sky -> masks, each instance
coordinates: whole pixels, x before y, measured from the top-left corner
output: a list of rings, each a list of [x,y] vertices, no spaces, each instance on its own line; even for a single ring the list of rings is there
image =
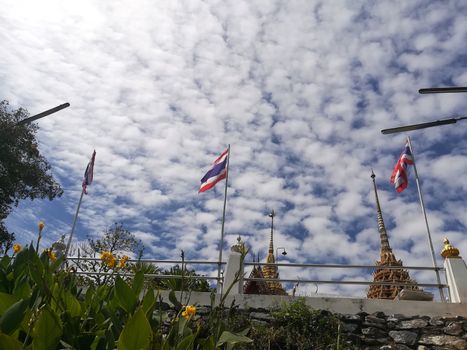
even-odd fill
[[[200,180],[223,149],[231,145],[225,228],[224,259],[238,234],[263,261],[266,257],[270,230],[269,211],[275,210],[274,246],[286,248],[288,255],[279,255],[279,262],[373,265],[379,257],[379,241],[371,169],[375,172],[382,213],[394,253],[407,266],[433,266],[413,170],[406,190],[398,194],[388,180],[406,141],[410,135],[438,266],[444,263],[439,255],[445,235],[462,253],[467,252],[467,122],[461,121],[457,124],[383,136],[380,129],[467,115],[467,94],[418,94],[421,87],[467,86],[467,4],[463,1],[207,1],[45,1],[0,0],[0,94],[13,108],[24,107],[33,115],[69,101],[71,107],[37,121],[39,148],[65,192],[56,200],[23,201],[8,218],[6,227],[15,232],[19,243],[25,244],[36,239],[38,220],[46,222],[41,247],[45,249],[63,234],[69,234],[80,195],[84,170],[95,148],[94,180],[82,202],[73,244],[100,237],[105,229],[119,221],[145,245],[144,258],[177,259],[183,249],[187,259],[217,261],[224,195],[224,181],[208,192],[198,194]],[[371,270],[280,268],[280,277],[294,279],[371,280]],[[318,293],[365,296],[366,286],[313,285],[301,283],[296,294],[307,295]],[[409,272],[418,282],[437,283],[434,272]],[[198,272],[216,276],[215,268],[197,267]]]

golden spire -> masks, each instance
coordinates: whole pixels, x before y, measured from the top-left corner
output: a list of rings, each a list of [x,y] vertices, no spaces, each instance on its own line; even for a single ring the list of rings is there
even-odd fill
[[[371,177],[373,181],[377,210],[377,216],[378,230],[380,235],[381,247],[381,253],[386,252],[392,252],[392,250],[389,244],[389,242],[386,230],[384,223],[381,209],[378,196],[375,179],[375,175],[373,171],[372,172]]]
[[[268,252],[267,261],[269,263],[275,263],[274,250],[273,241],[274,221],[275,213],[273,209],[269,215],[269,216],[271,219],[271,226],[270,239]]]
[[[376,201],[378,230],[380,235],[380,240],[381,244],[380,251],[380,261],[375,262],[378,267],[373,274],[373,282],[387,282],[408,283],[404,286],[386,285],[370,285],[366,296],[371,299],[394,299],[403,288],[407,289],[416,290],[418,289],[416,282],[411,279],[407,271],[402,269],[402,261],[396,259],[389,244],[389,240],[384,223],[376,187],[375,176],[372,170],[371,177],[373,182]],[[387,266],[400,266],[400,269],[388,269]]]
[[[442,251],[441,252],[441,256],[443,256],[445,258],[459,258],[459,250],[450,244],[449,240],[446,238],[444,238],[444,246]]]
[[[269,279],[278,279],[279,277],[278,269],[275,263],[274,250],[273,240],[274,226],[274,221],[275,213],[273,209],[269,215],[271,219],[271,229],[269,246],[267,260],[266,258],[266,263],[272,265],[264,265],[262,270],[264,278]],[[270,291],[270,294],[281,295],[287,295],[283,288],[280,282],[276,281],[267,281],[266,283]]]

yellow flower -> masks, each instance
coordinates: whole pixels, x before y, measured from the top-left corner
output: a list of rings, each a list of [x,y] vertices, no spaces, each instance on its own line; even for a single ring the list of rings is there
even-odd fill
[[[43,221],[39,221],[38,226],[39,232],[42,232],[43,228],[44,230],[45,224]]]
[[[188,319],[195,315],[196,313],[196,307],[193,305],[187,305],[181,315],[187,319]]]
[[[15,254],[21,251],[22,248],[20,244],[17,243],[13,245],[13,250],[14,254]]]
[[[129,259],[129,257],[125,255],[120,259],[118,266],[116,267],[119,269],[121,269],[125,267],[127,262]]]
[[[112,253],[107,251],[105,251],[101,253],[101,260],[110,268],[114,268],[116,263],[116,259]]]
[[[52,262],[54,262],[58,259],[57,258],[55,254],[52,250],[53,249],[48,249],[47,252],[47,254],[49,258]]]

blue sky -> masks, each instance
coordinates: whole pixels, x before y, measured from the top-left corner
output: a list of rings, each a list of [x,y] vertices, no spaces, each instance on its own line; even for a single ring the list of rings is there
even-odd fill
[[[69,231],[80,193],[83,172],[94,148],[96,153],[94,181],[82,203],[75,243],[97,236],[115,222],[120,222],[144,242],[146,258],[177,258],[182,248],[188,259],[217,260],[223,200],[223,183],[203,194],[197,194],[200,179],[227,144],[232,144],[226,226],[226,252],[239,233],[255,253],[265,257],[269,235],[269,210],[276,210],[275,247],[285,247],[289,254],[280,261],[327,263],[374,264],[380,253],[370,169],[375,171],[383,214],[394,253],[408,266],[432,266],[413,173],[407,190],[398,195],[389,183],[390,173],[404,145],[407,134],[381,135],[380,129],[464,115],[467,109],[466,94],[419,95],[420,87],[467,86],[466,23],[466,1],[318,1],[85,1],[77,2],[0,0],[0,48],[0,95],[15,107],[22,106],[34,114],[68,101],[71,107],[38,122],[40,150],[52,165],[52,171],[65,190],[63,197],[52,201],[24,201],[8,219],[7,225],[23,244],[35,239],[37,221],[45,220],[43,249]],[[440,252],[445,235],[463,252],[467,251],[466,229],[467,225],[467,122],[410,132],[436,253]],[[299,270],[282,268],[282,278],[370,279],[369,271]],[[319,292],[363,295],[366,288],[322,285]],[[434,283],[434,273],[412,273],[417,280]],[[315,287],[302,285],[300,294],[314,293]]]

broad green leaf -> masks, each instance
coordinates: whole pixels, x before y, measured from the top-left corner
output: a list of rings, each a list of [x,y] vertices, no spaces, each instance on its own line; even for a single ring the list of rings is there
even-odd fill
[[[27,300],[22,299],[15,303],[7,309],[4,313],[0,318],[0,329],[3,333],[10,334],[14,332],[17,329],[24,317],[24,314],[27,308],[28,304]]]
[[[135,294],[129,286],[118,276],[115,282],[115,293],[121,307],[130,314],[131,314],[136,304],[137,300]]]
[[[24,272],[24,271],[27,267],[30,260],[29,258],[30,254],[29,249],[25,248],[18,253],[16,255],[11,266],[14,273],[15,277],[17,277]]]
[[[81,314],[81,306],[78,300],[68,291],[66,291],[63,296],[67,309],[72,317],[80,316]]]
[[[118,350],[138,350],[142,349],[144,350],[148,348],[152,335],[152,331],[149,323],[142,308],[139,308],[131,318],[127,322],[119,337],[118,342]]]
[[[144,273],[141,271],[139,271],[135,274],[132,285],[132,289],[135,295],[138,297],[140,293],[144,283]]]
[[[193,349],[194,337],[194,335],[192,334],[187,336],[178,343],[176,347],[176,350],[189,350]]]
[[[44,308],[41,312],[39,317],[33,329],[33,333],[32,350],[46,350],[55,349],[59,341],[62,334],[62,326],[58,317],[58,316],[51,311],[47,308]]]
[[[221,335],[216,345],[218,347],[222,346],[223,344],[227,344],[227,349],[232,349],[234,345],[242,343],[249,343],[253,342],[253,340],[243,335],[236,334],[226,331],[224,331]]]
[[[153,289],[148,289],[142,301],[142,307],[146,315],[149,316],[148,319],[152,313],[155,303],[155,298]]]
[[[205,350],[216,350],[216,347],[214,337],[212,334],[210,337],[200,341],[201,346],[202,344],[202,349]]]
[[[247,336],[247,335],[249,332],[251,328],[249,327],[248,327],[242,331],[238,332],[237,334],[245,336]]]
[[[176,309],[180,309],[182,308],[182,304],[178,301],[174,291],[175,290],[171,290],[169,293],[169,299],[172,304],[173,304]]]
[[[0,292],[0,315],[3,315],[6,310],[19,300],[16,296],[9,294],[1,292]]]
[[[26,299],[30,297],[31,289],[28,283],[27,276],[21,276],[23,277],[17,279],[15,283],[15,288],[14,286],[13,294],[19,298]]]
[[[17,350],[21,350],[22,348],[22,343],[20,342],[16,339],[11,336],[4,334],[0,333],[0,349]]]

